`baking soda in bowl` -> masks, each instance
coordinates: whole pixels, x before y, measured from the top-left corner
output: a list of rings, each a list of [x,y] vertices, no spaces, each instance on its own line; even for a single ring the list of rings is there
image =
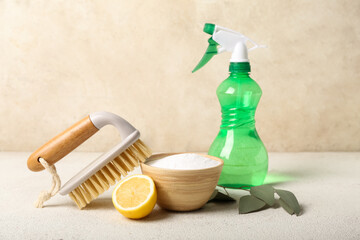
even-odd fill
[[[146,164],[150,166],[161,168],[170,169],[185,170],[204,169],[214,167],[220,165],[220,162],[217,161],[207,157],[201,155],[190,153],[187,153],[183,154],[179,154],[173,155],[158,159],[147,162]]]

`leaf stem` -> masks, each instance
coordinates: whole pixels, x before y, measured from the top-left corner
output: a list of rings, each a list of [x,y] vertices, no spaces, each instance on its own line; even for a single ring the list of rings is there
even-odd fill
[[[227,187],[220,185],[218,185],[218,186],[223,188],[228,195],[228,191],[227,193],[226,188],[231,189],[238,189],[246,191],[251,191],[248,189],[244,189],[247,188],[251,188],[251,186],[247,186],[237,187]]]
[[[222,187],[228,196],[230,196],[225,187],[222,186]]]

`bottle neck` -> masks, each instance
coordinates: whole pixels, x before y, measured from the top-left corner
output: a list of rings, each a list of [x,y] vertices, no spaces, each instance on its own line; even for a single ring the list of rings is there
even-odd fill
[[[230,62],[229,69],[230,75],[249,75],[249,74],[251,70],[250,63],[248,62]]]
[[[233,99],[234,104],[229,107],[222,107],[222,120],[221,129],[251,129],[255,128],[255,119],[254,119],[256,107],[251,106],[252,99],[251,88],[245,92],[239,92],[238,95],[234,96],[236,99],[236,104]],[[248,79],[250,71],[250,66],[249,62],[230,62],[229,70],[231,79],[236,81],[240,81],[244,79]]]
[[[249,74],[251,73],[247,72],[237,72],[233,73],[235,72],[230,72],[230,77],[237,78],[247,78],[245,77],[249,78],[250,76]]]

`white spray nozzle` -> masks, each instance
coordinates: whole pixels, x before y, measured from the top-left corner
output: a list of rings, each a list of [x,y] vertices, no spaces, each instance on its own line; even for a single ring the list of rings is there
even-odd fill
[[[226,51],[228,52],[232,52],[232,56],[230,62],[249,62],[248,56],[248,52],[258,48],[263,48],[267,46],[258,44],[249,38],[242,34],[227,28],[226,28],[213,24],[206,23],[203,31],[213,36],[208,40],[209,45],[203,57],[193,71],[194,72],[202,67],[215,55]],[[251,45],[249,50],[246,45],[249,41]]]
[[[219,50],[218,53],[220,53],[224,51],[232,52],[232,56],[230,62],[248,62],[248,51],[251,51],[257,48],[265,47],[264,45],[260,45],[255,42],[249,38],[242,34],[234,31],[230,29],[215,25],[214,31],[212,35],[212,39],[220,45],[221,52]],[[250,49],[247,49],[246,43],[249,42],[253,45]]]

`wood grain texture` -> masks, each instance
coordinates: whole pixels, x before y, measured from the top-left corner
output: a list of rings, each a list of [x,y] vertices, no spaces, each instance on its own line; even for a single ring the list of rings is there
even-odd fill
[[[98,130],[93,124],[88,116],[87,116],[67,129],[63,132],[53,138],[48,142],[31,154],[27,162],[28,168],[33,171],[40,171],[45,168],[37,161],[40,157],[44,158],[50,165],[52,165],[61,159],[72,151],[81,144],[98,131]]]
[[[222,163],[217,166],[205,169],[187,170],[180,170],[159,168],[147,165],[146,163],[141,163],[141,167],[143,174],[150,176],[154,180],[157,190],[158,197],[157,204],[161,207],[169,210],[178,211],[192,211],[200,208],[208,201],[216,186],[222,170],[223,165],[223,161],[218,158],[204,154],[198,154],[218,161]],[[173,155],[178,153],[174,153],[170,154],[156,154],[149,158],[148,161]]]

